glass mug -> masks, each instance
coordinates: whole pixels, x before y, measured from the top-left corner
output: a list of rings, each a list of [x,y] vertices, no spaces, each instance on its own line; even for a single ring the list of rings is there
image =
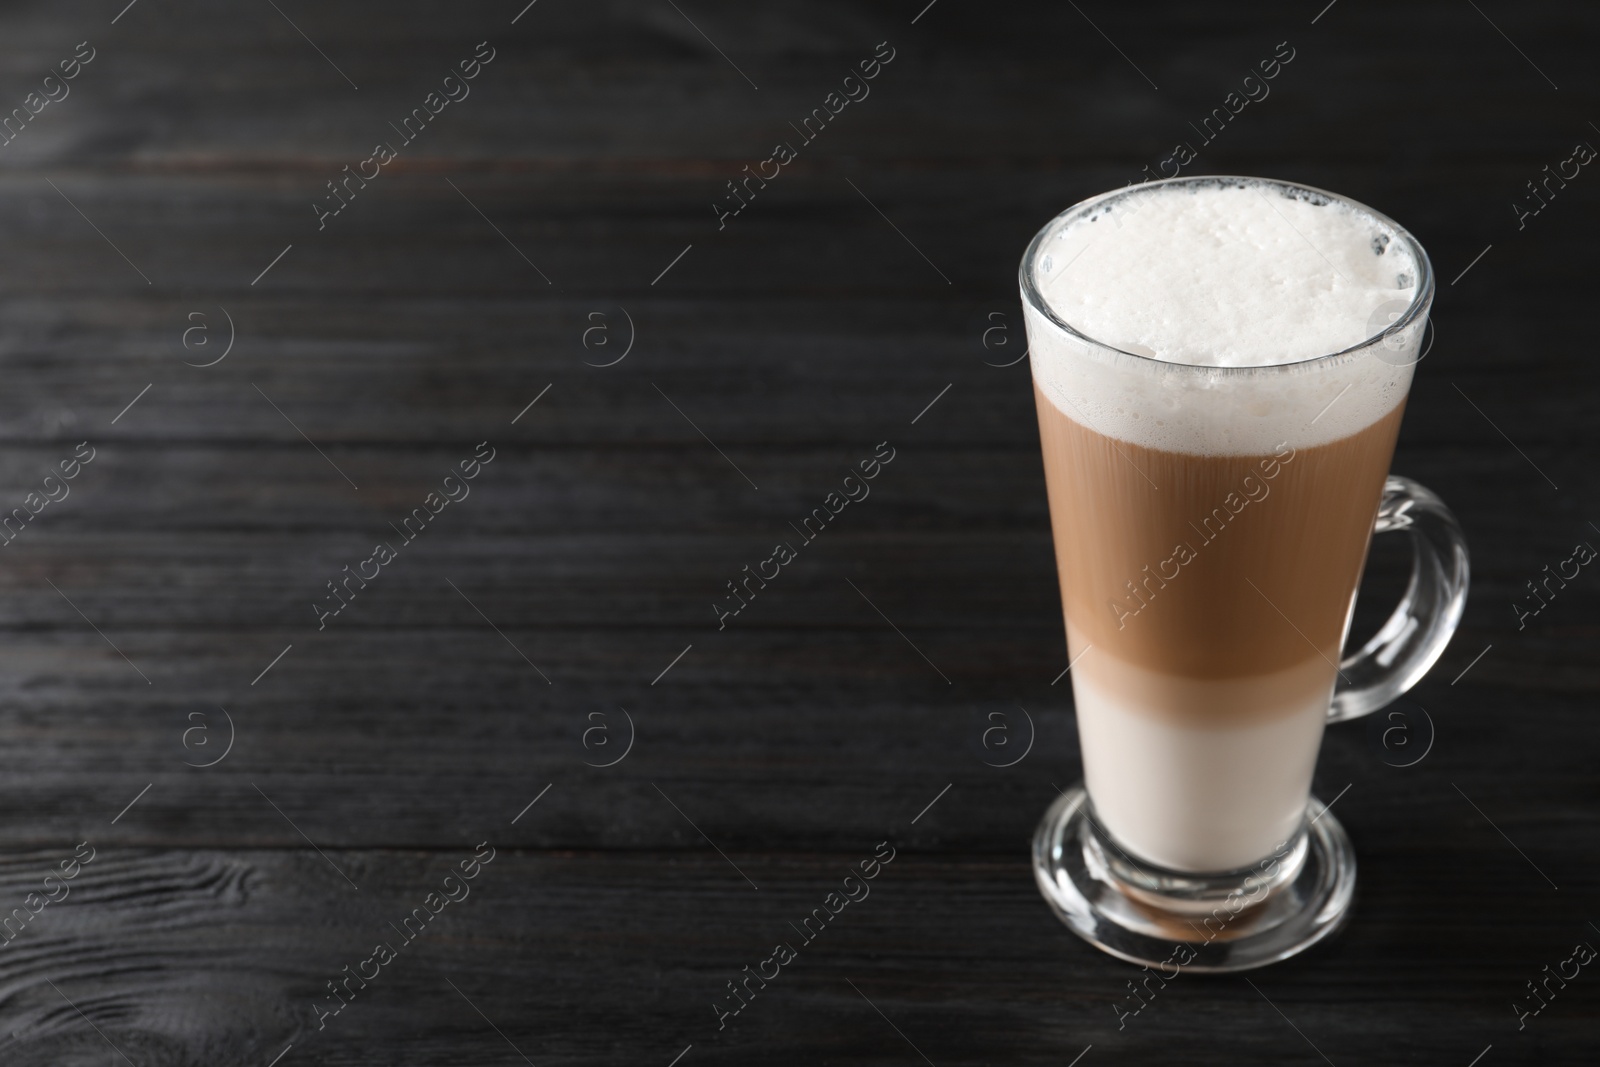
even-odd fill
[[[1113,955],[1146,965],[1176,964],[1197,971],[1239,971],[1289,957],[1336,931],[1349,912],[1355,884],[1355,856],[1341,825],[1309,791],[1324,725],[1371,713],[1412,687],[1441,655],[1462,615],[1469,575],[1465,542],[1454,516],[1430,490],[1387,472],[1434,291],[1432,268],[1420,244],[1393,221],[1353,201],[1291,182],[1207,176],[1149,183],[1096,196],[1065,211],[1036,234],[1022,259],[1020,274],[1085,778],[1050,807],[1035,834],[1032,857],[1039,887],[1054,911],[1075,933]],[[1096,340],[1059,314],[1045,294],[1070,265],[1052,243],[1071,224],[1140,208],[1135,200],[1193,183],[1242,188],[1355,212],[1408,267],[1410,298],[1378,307],[1366,341],[1343,350],[1291,363],[1226,367],[1169,362]],[[1389,620],[1360,650],[1342,655],[1370,537],[1391,530],[1410,534],[1414,563],[1408,590]],[[1194,451],[1163,449],[1122,427],[1180,427]],[[1118,239],[1109,225],[1094,240]]]

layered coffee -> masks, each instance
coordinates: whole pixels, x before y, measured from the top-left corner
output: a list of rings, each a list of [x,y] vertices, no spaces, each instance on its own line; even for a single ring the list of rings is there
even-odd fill
[[[1415,296],[1418,267],[1390,224],[1343,203],[1270,183],[1218,178],[1214,182],[1145,187],[1099,200],[1052,231],[1030,279],[1048,312],[1028,306],[1031,356],[1086,781],[1096,815],[1110,836],[1138,860],[1183,871],[1224,871],[1249,866],[1294,834],[1302,820],[1356,590],[1399,426],[1420,329],[1409,329],[1389,344],[1349,352],[1385,329]]]

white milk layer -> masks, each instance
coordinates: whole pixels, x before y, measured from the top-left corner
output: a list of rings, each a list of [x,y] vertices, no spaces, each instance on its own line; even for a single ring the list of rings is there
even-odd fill
[[[1301,696],[1272,717],[1247,719],[1227,727],[1189,728],[1137,705],[1125,689],[1102,687],[1086,664],[1100,652],[1091,648],[1073,669],[1073,685],[1086,783],[1097,817],[1114,839],[1139,859],[1176,870],[1194,872],[1233,870],[1256,864],[1295,833],[1303,816],[1333,688],[1332,669],[1311,672],[1328,680],[1310,691],[1296,679]],[[1182,707],[1187,697],[1195,707],[1215,702],[1222,687],[1250,685],[1248,681],[1212,682],[1166,677],[1159,682],[1165,700]],[[1137,670],[1122,664],[1115,671]]]
[[[1042,392],[1067,416],[1100,433],[1152,448],[1205,455],[1270,453],[1280,442],[1306,448],[1347,437],[1394,410],[1408,390],[1425,323],[1417,319],[1367,348],[1326,360],[1380,335],[1402,317],[1418,294],[1421,268],[1403,232],[1372,214],[1306,191],[1242,179],[1216,179],[1194,184],[1150,184],[1096,202],[1053,223],[1033,261],[1032,282],[1061,325],[1025,304],[1033,372]]]

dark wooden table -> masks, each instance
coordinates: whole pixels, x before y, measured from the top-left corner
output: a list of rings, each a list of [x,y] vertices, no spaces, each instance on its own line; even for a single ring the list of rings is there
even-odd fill
[[[1525,185],[1599,140],[1593,9],[1542,4],[1038,4],[512,0],[444,5],[71,1],[9,4],[0,22],[0,114],[14,112],[0,154],[0,500],[4,513],[0,822],[0,1063],[29,1065],[994,1064],[1575,1064],[1596,1058],[1600,973],[1580,971],[1535,1016],[1526,986],[1599,937],[1596,580],[1587,568],[1533,616],[1527,585],[1600,536],[1595,465],[1594,231],[1600,178],[1588,167],[1535,202]],[[1420,368],[1395,464],[1454,504],[1474,550],[1471,602],[1455,644],[1392,720],[1330,729],[1316,780],[1357,843],[1362,877],[1354,922],[1337,940],[1249,978],[1182,975],[1118,1029],[1132,969],[1083,945],[1052,917],[1034,888],[1026,847],[1041,811],[1079,768],[1045,500],[1014,279],[1021,248],[1044,220],[1074,200],[1157,171],[1183,141],[1199,151],[1184,173],[1263,173],[1330,187],[1386,210],[1416,232],[1435,257],[1437,345]],[[870,488],[721,629],[714,605],[883,441],[894,457]],[[809,943],[793,928],[875,852],[893,861]],[[1283,50],[1294,56],[1208,144],[1193,127]],[[1394,600],[1406,561],[1379,543],[1359,624],[1369,630]],[[799,954],[736,1015],[727,988],[787,940]],[[727,187],[747,165],[770,177],[735,215]],[[801,135],[801,120],[848,90],[859,98]]]

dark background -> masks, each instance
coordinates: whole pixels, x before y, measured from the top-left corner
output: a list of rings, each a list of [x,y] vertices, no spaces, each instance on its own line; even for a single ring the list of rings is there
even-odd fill
[[[87,39],[96,58],[0,152],[0,511],[17,507],[84,440],[96,459],[0,553],[0,915],[12,910],[85,840],[96,858],[0,951],[0,1059],[9,1064],[655,1064],[1055,1064],[1570,1063],[1594,1058],[1600,975],[1586,969],[1520,1031],[1512,1003],[1581,941],[1597,944],[1596,579],[1587,569],[1520,630],[1514,603],[1596,530],[1593,166],[1519,227],[1514,202],[1582,141],[1597,145],[1593,9],[1530,3],[1029,4],[608,2],[330,3],[8,3],[0,13],[0,115]],[[1394,465],[1453,503],[1474,552],[1472,596],[1456,641],[1392,719],[1331,728],[1316,783],[1354,839],[1362,870],[1353,924],[1333,942],[1246,978],[1182,975],[1118,1030],[1132,969],[1083,944],[1054,919],[1034,888],[1026,846],[1043,809],[1079,768],[1048,522],[1026,361],[1017,299],[1015,265],[1034,230],[1069,203],[1140,177],[1185,140],[1201,149],[1185,173],[1257,173],[1325,186],[1380,208],[1419,235],[1438,270],[1437,344],[1420,367]],[[720,633],[711,605],[883,440],[897,451],[872,488]],[[898,852],[881,876],[722,1031],[711,1006],[884,840]],[[324,231],[309,206],[486,39],[496,58]],[[885,40],[894,61],[723,231],[710,205]],[[324,631],[312,605],[485,439],[496,458]],[[496,858],[342,1013],[316,1025],[327,982],[356,964],[485,840]],[[1190,129],[1286,40],[1296,57],[1209,146]],[[1404,580],[1401,549],[1379,543],[1359,628],[1376,626]]]

